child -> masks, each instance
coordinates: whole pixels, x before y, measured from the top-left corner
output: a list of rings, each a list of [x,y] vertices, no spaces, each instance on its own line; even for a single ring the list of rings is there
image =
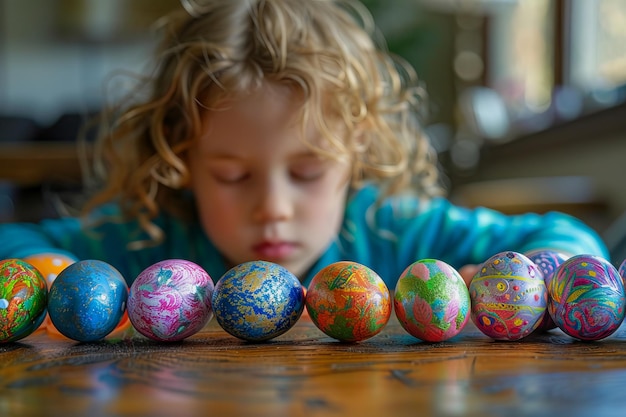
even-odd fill
[[[95,173],[103,173],[103,186],[91,197],[81,218],[48,219],[38,224],[8,224],[0,227],[0,258],[23,257],[34,253],[65,252],[79,259],[101,259],[122,271],[129,283],[147,266],[167,258],[183,258],[200,264],[216,282],[228,268],[245,261],[263,259],[284,265],[306,285],[315,273],[328,264],[346,259],[365,264],[378,272],[392,290],[402,270],[417,259],[438,258],[461,270],[469,281],[478,264],[499,251],[550,248],[571,254],[584,253],[607,256],[606,248],[595,233],[575,219],[562,214],[508,216],[483,208],[470,210],[455,206],[443,198],[437,174],[436,157],[419,125],[423,96],[412,68],[374,45],[371,17],[359,3],[324,0],[206,0],[201,6],[184,1],[186,12],[173,15],[163,27],[164,38],[158,50],[156,70],[134,101],[107,115],[115,122],[105,126],[95,149]]]

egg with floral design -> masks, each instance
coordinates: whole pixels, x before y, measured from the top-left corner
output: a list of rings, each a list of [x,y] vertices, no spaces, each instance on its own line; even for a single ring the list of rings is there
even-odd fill
[[[444,341],[458,334],[465,327],[470,317],[470,298],[467,286],[461,276],[453,267],[442,261],[433,259],[423,259],[415,262],[407,267],[400,276],[396,284],[394,295],[394,310],[401,325],[408,333],[419,339],[429,342],[439,342]]]

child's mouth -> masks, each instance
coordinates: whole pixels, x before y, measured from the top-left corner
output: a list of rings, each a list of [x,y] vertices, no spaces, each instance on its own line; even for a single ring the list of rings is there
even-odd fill
[[[260,258],[268,260],[277,260],[284,259],[288,257],[293,254],[296,249],[296,244],[289,242],[271,242],[265,241],[253,246],[253,250]]]

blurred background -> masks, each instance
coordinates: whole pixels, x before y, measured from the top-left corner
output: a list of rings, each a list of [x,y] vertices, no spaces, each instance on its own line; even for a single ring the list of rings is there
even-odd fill
[[[507,213],[564,211],[583,219],[603,236],[617,261],[626,258],[626,77],[626,1],[613,0],[364,0],[364,4],[371,10],[390,50],[406,58],[416,69],[429,94],[429,118],[426,126],[437,150],[449,195],[459,205],[492,207]],[[163,13],[181,6],[177,0],[0,0],[0,221],[31,221],[64,214],[60,196],[80,185],[80,167],[77,160],[76,137],[85,119],[124,91],[125,82],[118,72],[145,72],[154,43],[151,27]]]

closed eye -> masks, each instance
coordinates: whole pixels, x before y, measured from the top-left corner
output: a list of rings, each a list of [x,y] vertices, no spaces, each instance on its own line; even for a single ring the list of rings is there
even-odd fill
[[[322,163],[304,163],[306,164],[297,165],[291,169],[290,174],[294,179],[301,181],[314,181],[323,177],[326,171],[326,165]]]
[[[221,167],[218,163],[218,165],[211,168],[210,172],[212,176],[217,182],[227,184],[233,184],[245,181],[250,176],[249,172],[241,167],[233,165],[227,164],[221,164]]]
[[[233,184],[240,183],[244,181],[249,178],[249,175],[247,174],[231,175],[215,174],[213,175],[216,181],[225,184]]]

